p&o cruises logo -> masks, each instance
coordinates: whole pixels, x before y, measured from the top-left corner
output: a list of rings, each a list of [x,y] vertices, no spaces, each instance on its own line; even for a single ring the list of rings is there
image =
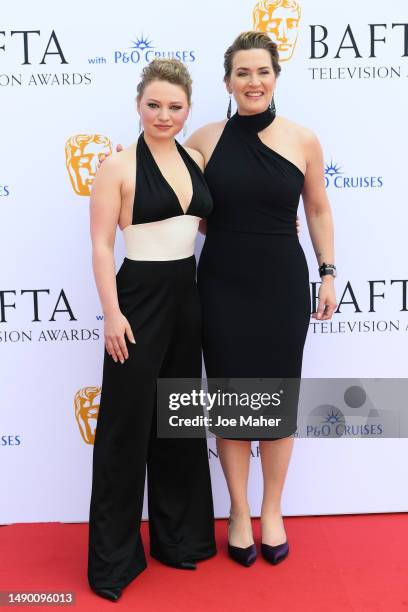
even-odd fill
[[[193,49],[164,49],[154,44],[148,37],[142,34],[131,41],[131,46],[123,49],[114,50],[113,59],[113,64],[128,64],[133,65],[141,63],[148,63],[154,59],[163,58],[171,58],[178,59],[185,63],[196,62],[196,51]],[[105,57],[88,58],[88,63],[95,64],[107,64],[109,60]]]
[[[0,446],[4,447],[5,446],[9,447],[14,446],[20,446],[22,442],[21,438],[22,438],[21,434],[0,434]]]
[[[339,189],[352,189],[383,188],[383,177],[379,176],[370,176],[350,175],[342,171],[342,168],[332,160],[325,165],[325,178],[326,188],[332,187]]]
[[[393,423],[393,416],[386,418],[386,414],[382,411],[378,411],[369,399],[363,387],[359,385],[352,385],[345,389],[342,400],[342,408],[332,404],[325,404],[317,406],[312,410],[306,420],[305,437],[320,438],[361,437],[382,437],[391,432]],[[337,380],[337,384],[342,383]]]

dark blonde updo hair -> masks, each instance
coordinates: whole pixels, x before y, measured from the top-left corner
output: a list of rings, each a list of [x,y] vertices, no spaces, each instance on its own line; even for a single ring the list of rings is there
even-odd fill
[[[281,68],[279,64],[279,56],[277,46],[266,33],[254,31],[246,31],[241,33],[227,49],[224,55],[224,69],[225,73],[224,77],[224,81],[228,80],[231,76],[233,57],[235,53],[242,50],[259,49],[264,49],[269,52],[273,69],[276,77],[278,77],[281,71]]]
[[[189,105],[191,104],[192,84],[192,79],[185,65],[180,60],[174,59],[159,59],[153,60],[143,69],[140,82],[137,86],[137,99],[141,98],[147,85],[154,81],[166,81],[173,84],[178,85],[185,91]]]

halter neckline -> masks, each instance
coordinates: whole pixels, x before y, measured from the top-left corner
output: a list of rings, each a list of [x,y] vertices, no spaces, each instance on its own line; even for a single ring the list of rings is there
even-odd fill
[[[230,121],[234,123],[246,131],[253,133],[257,133],[263,130],[271,124],[276,117],[276,113],[271,110],[269,105],[266,110],[262,112],[256,114],[248,115],[241,115],[237,112],[233,116]]]

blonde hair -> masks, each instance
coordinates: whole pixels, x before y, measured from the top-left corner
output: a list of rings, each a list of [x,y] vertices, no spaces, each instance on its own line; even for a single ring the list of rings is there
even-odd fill
[[[192,84],[192,79],[185,65],[180,60],[174,59],[158,59],[153,60],[143,69],[140,82],[137,86],[137,98],[141,98],[147,85],[154,81],[166,81],[173,84],[178,85],[183,89],[186,94],[189,106],[191,104]]]
[[[224,80],[228,80],[231,76],[233,57],[235,53],[242,50],[259,49],[264,49],[269,52],[273,69],[276,76],[279,76],[281,69],[279,62],[279,56],[276,43],[274,43],[268,35],[262,32],[252,31],[246,31],[241,33],[227,49],[224,55],[224,72],[225,70]]]

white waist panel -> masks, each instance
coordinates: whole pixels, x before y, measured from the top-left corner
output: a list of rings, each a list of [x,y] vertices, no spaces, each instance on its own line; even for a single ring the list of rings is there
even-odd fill
[[[126,250],[126,257],[130,259],[137,260],[159,261],[180,259],[189,257],[193,255],[200,218],[195,216],[187,215],[182,215],[159,221],[127,226],[123,231]]]

